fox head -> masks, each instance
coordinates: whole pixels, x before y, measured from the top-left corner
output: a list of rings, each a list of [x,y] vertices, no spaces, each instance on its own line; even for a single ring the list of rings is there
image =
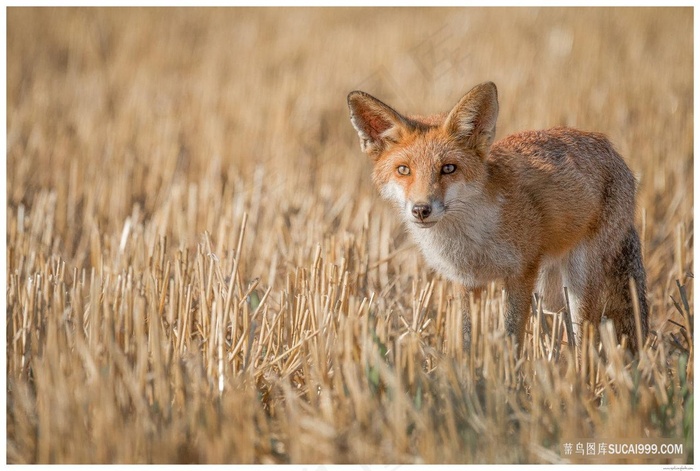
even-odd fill
[[[347,95],[351,121],[359,136],[361,149],[374,160],[373,179],[383,197],[396,203],[401,209],[405,220],[423,228],[432,227],[451,212],[458,211],[461,205],[468,204],[469,195],[474,193],[486,179],[485,159],[493,142],[498,111],[497,88],[492,82],[486,82],[475,87],[464,96],[449,113],[428,117],[405,117],[379,100],[364,92],[354,91]]]

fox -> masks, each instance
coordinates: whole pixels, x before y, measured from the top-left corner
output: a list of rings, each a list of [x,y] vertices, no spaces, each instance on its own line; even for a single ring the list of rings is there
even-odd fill
[[[494,142],[499,107],[497,87],[492,81],[472,87],[449,112],[426,116],[402,114],[364,91],[352,91],[347,98],[351,122],[359,136],[361,149],[373,162],[372,179],[382,197],[393,202],[428,266],[447,279],[461,285],[462,295],[482,292],[491,282],[502,282],[506,300],[504,324],[506,334],[521,348],[530,313],[533,293],[538,293],[548,310],[569,309],[575,337],[568,342],[580,343],[585,322],[598,326],[603,316],[613,321],[617,335],[626,335],[631,352],[641,348],[648,333],[648,304],[640,238],[634,223],[636,207],[636,178],[605,135],[566,127],[518,132]],[[471,344],[471,315],[463,314],[463,346],[468,350]],[[636,326],[632,285],[635,289],[640,325]],[[569,293],[567,306],[563,288]]]

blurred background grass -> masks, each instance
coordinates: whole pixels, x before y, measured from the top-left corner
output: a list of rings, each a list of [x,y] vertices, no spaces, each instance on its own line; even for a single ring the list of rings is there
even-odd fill
[[[8,326],[8,380],[17,388],[28,387],[42,398],[31,372],[32,361],[42,358],[43,327],[34,332],[21,322],[45,326],[49,303],[30,317],[22,297],[36,273],[52,273],[63,263],[67,286],[94,270],[104,289],[120,276],[157,277],[151,270],[154,253],[174,262],[184,250],[202,250],[203,233],[211,234],[207,249],[223,260],[236,258],[242,286],[258,278],[278,305],[293,291],[288,279],[302,267],[314,267],[316,254],[350,271],[347,296],[358,303],[374,294],[379,312],[399,311],[410,319],[417,285],[433,278],[415,253],[388,205],[380,201],[370,183],[370,164],[360,152],[356,135],[349,122],[345,98],[349,91],[361,88],[406,113],[445,112],[475,84],[492,79],[499,88],[500,110],[497,138],[519,130],[565,125],[607,133],[640,180],[638,220],[643,239],[653,328],[661,338],[682,323],[670,300],[677,280],[685,284],[692,271],[693,207],[693,14],[692,8],[136,8],[11,8],[7,11],[7,126],[8,318],[21,320]],[[124,454],[82,454],[51,442],[22,442],[41,422],[41,410],[29,400],[25,413],[8,418],[9,461],[264,461],[262,451],[206,456],[204,446],[191,458],[127,448]],[[316,456],[303,445],[289,446],[280,461],[372,460],[384,455],[388,461],[439,460],[427,450],[352,454],[329,439],[328,449]],[[440,326],[421,342],[436,349],[444,330]],[[477,454],[444,454],[446,460],[489,459]],[[241,251],[232,255],[246,214],[248,218]],[[503,459],[537,460],[517,451]],[[232,341],[245,334],[230,325]],[[77,301],[68,297],[63,304],[74,311]],[[99,433],[86,431],[81,439],[94,439]],[[17,399],[9,392],[8,412]],[[402,336],[400,323],[391,336]],[[35,335],[34,343],[17,342]]]
[[[499,87],[501,106],[498,137],[523,129],[568,125],[607,133],[641,180],[639,206],[648,212],[649,239],[659,242],[675,230],[674,214],[689,214],[692,203],[692,9],[639,8],[413,9],[409,8],[189,9],[11,9],[8,16],[8,193],[10,205],[30,205],[38,189],[52,188],[57,191],[57,230],[64,231],[62,257],[75,258],[82,222],[67,228],[66,197],[85,198],[86,189],[100,188],[96,213],[108,212],[103,230],[116,231],[137,202],[148,215],[162,205],[174,182],[200,182],[215,161],[222,169],[209,183],[253,178],[254,168],[263,168],[265,187],[301,186],[317,196],[324,188],[356,197],[371,193],[367,163],[356,150],[356,138],[348,124],[345,96],[352,89],[364,89],[407,113],[447,111],[474,84],[493,79]],[[212,230],[201,207],[186,229],[171,236],[192,243],[203,230]],[[265,207],[281,207],[290,197],[284,191],[265,192]],[[678,187],[684,190],[670,208],[657,203]],[[78,181],[92,184],[69,189],[71,167]]]

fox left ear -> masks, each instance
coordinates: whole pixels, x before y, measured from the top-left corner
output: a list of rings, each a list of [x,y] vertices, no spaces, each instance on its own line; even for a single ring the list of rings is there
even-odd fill
[[[350,112],[351,121],[359,136],[362,151],[376,159],[392,143],[396,142],[400,139],[403,130],[409,126],[408,121],[403,116],[381,101],[362,91],[354,91],[349,94],[347,99]]]
[[[474,147],[485,156],[494,139],[499,106],[498,107],[497,88],[493,82],[486,82],[476,86],[466,94],[450,112],[445,121],[444,127],[448,133],[466,142],[470,147]]]

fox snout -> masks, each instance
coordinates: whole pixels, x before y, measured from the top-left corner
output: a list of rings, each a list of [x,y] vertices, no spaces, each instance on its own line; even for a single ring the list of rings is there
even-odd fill
[[[431,205],[423,203],[413,204],[412,211],[412,215],[417,219],[421,221],[425,220],[431,215],[432,209]]]
[[[439,201],[434,201],[428,202],[420,201],[418,202],[408,204],[408,209],[410,209],[410,220],[420,227],[425,228],[431,227],[439,221],[443,215],[444,211],[444,205]]]

